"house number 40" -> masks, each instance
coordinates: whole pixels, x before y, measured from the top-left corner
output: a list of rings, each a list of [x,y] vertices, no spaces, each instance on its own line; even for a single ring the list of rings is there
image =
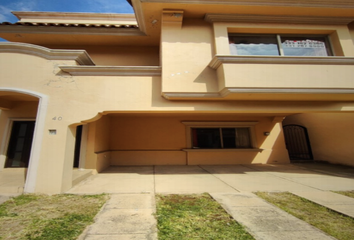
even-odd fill
[[[62,119],[62,117],[58,116],[60,117],[56,117],[56,116],[52,118],[52,120],[56,120],[61,121]]]

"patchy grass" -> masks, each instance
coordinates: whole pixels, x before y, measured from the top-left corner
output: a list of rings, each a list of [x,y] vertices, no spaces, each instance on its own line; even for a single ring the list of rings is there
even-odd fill
[[[93,223],[93,219],[102,206],[107,201],[108,196],[103,194],[99,195],[72,195],[66,194],[47,196],[49,195],[41,195],[25,194],[9,200],[0,206],[0,239],[10,239],[49,240],[75,239],[80,235],[87,225]]]
[[[231,216],[226,213],[222,207],[207,194],[203,194],[199,195],[156,195],[157,209],[158,237],[161,240],[204,239],[225,239],[229,240],[234,239],[253,239],[253,237],[245,231],[243,227],[233,220]]]
[[[257,192],[256,194],[260,197],[298,218],[320,229],[330,235],[340,240],[352,240],[354,237],[354,219],[343,215],[317,204],[310,201],[287,192],[283,193],[277,193]]]
[[[354,198],[354,191],[333,191],[336,193],[344,195],[349,197]]]

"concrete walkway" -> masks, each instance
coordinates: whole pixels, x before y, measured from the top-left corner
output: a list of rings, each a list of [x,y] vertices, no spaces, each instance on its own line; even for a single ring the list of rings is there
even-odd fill
[[[212,197],[220,203],[223,207],[238,223],[242,224],[255,239],[283,240],[282,239],[290,240],[309,239],[313,240],[317,239],[319,240],[336,239],[331,237],[314,227],[285,212],[261,199],[252,193],[227,193],[223,194],[217,193],[211,193]]]
[[[106,192],[113,194],[111,199],[96,218],[96,223],[90,226],[81,239],[157,239],[156,230],[156,221],[152,214],[155,208],[154,201],[141,199],[153,198],[154,194],[186,194],[208,192],[239,222],[245,226],[256,239],[333,239],[321,231],[269,204],[252,193],[258,191],[288,191],[353,217],[354,199],[337,194],[329,191],[354,190],[354,168],[345,168],[333,165],[305,164],[289,164],[287,165],[243,165],[221,166],[157,166],[135,167],[112,167],[97,175],[92,176],[71,189],[68,193],[85,194],[90,194]]]
[[[84,233],[78,239],[95,240],[133,240],[131,239],[140,240],[146,239],[151,240],[157,239],[156,221],[153,215],[155,211],[155,200],[153,194],[145,193],[147,194],[113,194],[110,200],[106,203],[101,211],[95,218],[95,223],[88,227]]]

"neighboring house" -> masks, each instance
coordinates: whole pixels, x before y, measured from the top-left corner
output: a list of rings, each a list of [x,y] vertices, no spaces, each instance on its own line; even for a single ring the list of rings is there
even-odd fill
[[[211,164],[269,164],[290,162],[283,132],[283,125],[296,124],[307,128],[311,146],[299,147],[293,144],[305,144],[306,136],[295,141],[290,135],[300,129],[291,125],[285,134],[291,159],[312,159],[354,165],[354,2],[344,0],[300,1],[282,0],[164,0],[131,0],[136,14],[59,13],[55,12],[14,12],[20,22],[0,24],[0,36],[10,42],[0,43],[0,167],[28,167],[25,192],[59,193],[71,189],[73,167],[101,171],[112,165],[188,165]]]

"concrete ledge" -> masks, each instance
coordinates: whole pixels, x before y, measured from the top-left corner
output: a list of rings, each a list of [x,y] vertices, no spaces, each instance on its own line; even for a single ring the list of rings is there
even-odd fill
[[[169,151],[157,150],[155,151],[111,151],[111,165],[117,166],[128,165],[186,165],[186,152],[180,151],[175,151],[173,150]]]

